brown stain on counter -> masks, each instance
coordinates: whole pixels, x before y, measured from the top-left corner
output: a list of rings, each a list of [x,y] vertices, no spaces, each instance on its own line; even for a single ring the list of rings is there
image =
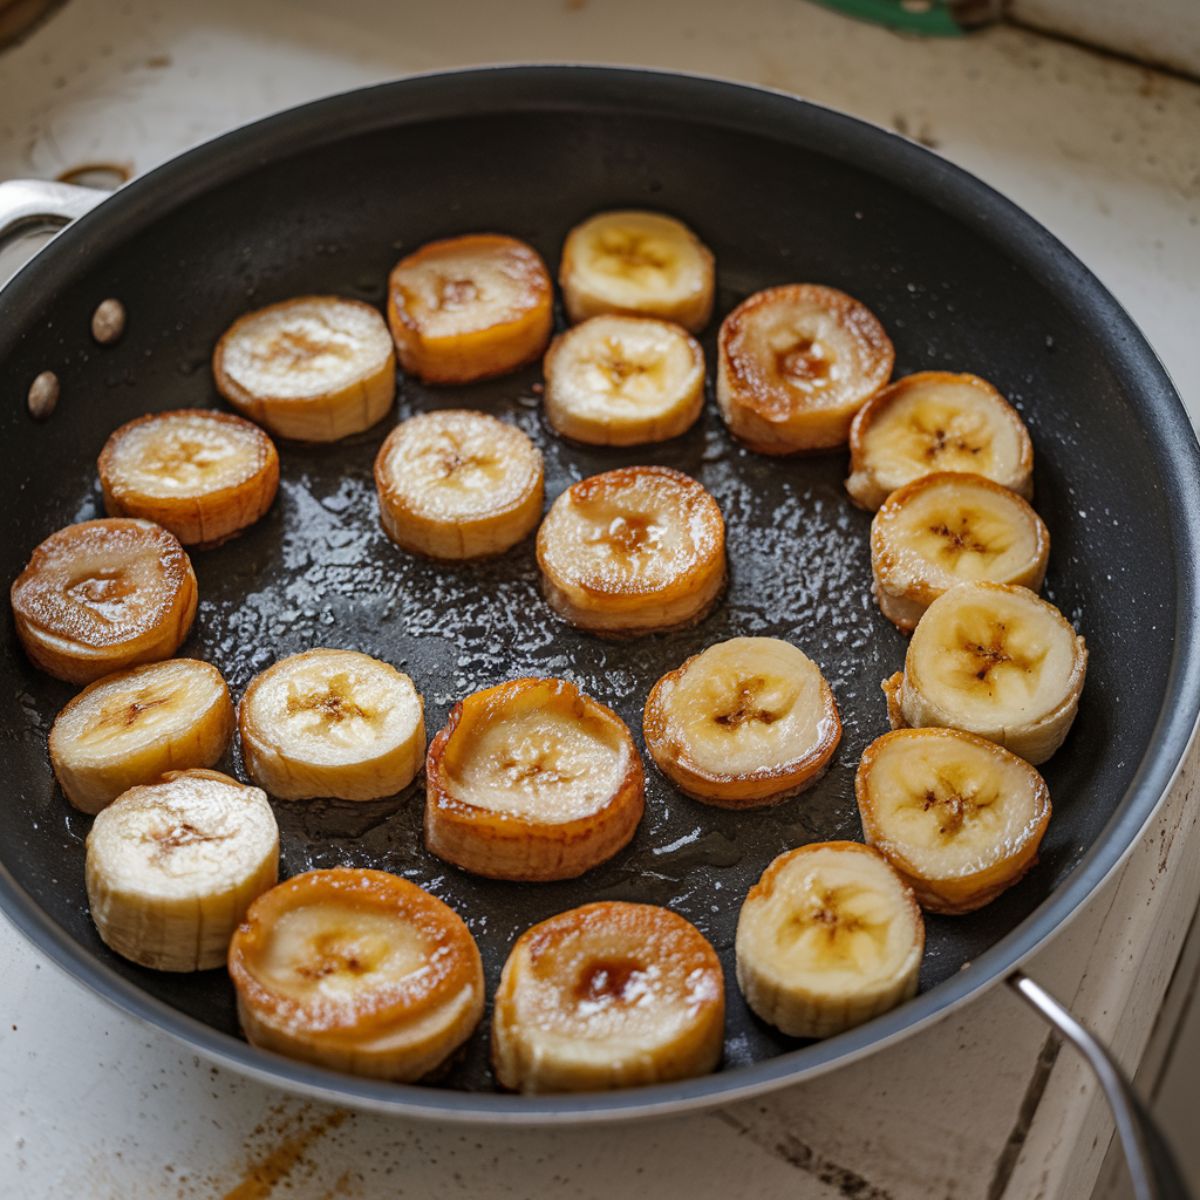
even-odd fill
[[[350,1114],[347,1110],[336,1110],[287,1136],[283,1136],[245,1170],[242,1180],[224,1194],[221,1200],[269,1200],[278,1185],[284,1183],[305,1157],[310,1148],[325,1135],[342,1124]],[[297,1125],[309,1114],[310,1108],[304,1105],[295,1115],[292,1124]],[[337,1195],[338,1189],[336,1185],[332,1195]]]

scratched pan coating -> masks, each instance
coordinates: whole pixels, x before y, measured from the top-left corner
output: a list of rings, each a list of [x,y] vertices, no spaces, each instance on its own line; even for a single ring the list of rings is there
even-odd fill
[[[796,642],[820,664],[837,697],[845,734],[830,771],[814,789],[773,809],[736,813],[684,799],[648,765],[646,817],[630,847],[579,880],[535,886],[480,880],[441,863],[422,848],[420,787],[381,803],[277,802],[285,874],[338,863],[388,869],[426,886],[464,916],[480,943],[490,995],[512,940],[531,923],[588,900],[627,899],[670,905],[715,943],[726,970],[728,1017],[724,1070],[705,1080],[602,1097],[529,1099],[492,1095],[485,1025],[438,1087],[410,1088],[350,1079],[261,1054],[238,1042],[232,991],[223,971],[178,977],[141,970],[106,951],[87,916],[82,872],[88,819],[71,811],[53,784],[44,749],[49,723],[72,689],[33,671],[18,651],[4,605],[7,695],[2,721],[6,774],[0,899],[49,954],[101,992],[227,1062],[353,1102],[442,1116],[556,1118],[676,1108],[794,1079],[896,1035],[998,978],[1083,901],[1132,840],[1164,788],[1197,709],[1194,532],[1180,517],[1180,497],[1196,486],[1196,445],[1168,382],[1133,326],[1093,278],[1027,216],[936,157],[852,120],[780,97],[707,81],[623,71],[524,68],[418,79],[321,103],[234,134],[145,178],[66,233],[1,295],[3,573],[11,581],[36,543],[63,524],[103,513],[93,462],[112,428],[145,411],[218,404],[207,363],[215,338],[243,310],[304,292],[338,292],[382,305],[386,274],[399,255],[436,236],[491,229],[529,239],[555,268],[566,229],[598,208],[655,207],[681,216],[716,253],[719,308],[703,340],[711,376],[718,319],[750,291],[791,280],[835,284],[869,304],[896,342],[898,374],[930,368],[979,372],[1013,400],[1029,425],[1036,450],[1035,503],[1053,536],[1046,593],[1087,636],[1092,660],[1078,719],[1064,747],[1044,769],[1055,807],[1039,863],[1017,887],[969,917],[930,916],[919,998],[869,1025],[820,1045],[787,1040],[749,1014],[733,981],[733,935],[743,895],[778,852],[813,840],[862,837],[851,786],[861,749],[887,728],[880,681],[901,666],[905,644],[870,597],[869,517],[846,500],[844,453],[776,460],[748,453],[728,437],[711,401],[693,431],[663,446],[604,451],[567,444],[550,433],[539,410],[537,367],[479,386],[428,389],[402,377],[397,408],[375,429],[330,447],[281,443],[282,485],[273,511],[240,539],[192,555],[201,588],[198,620],[182,652],[214,661],[238,696],[255,673],[281,656],[319,645],[356,648],[401,666],[423,692],[431,735],[461,696],[515,675],[563,675],[621,713],[641,745],[641,707],[654,680],[708,644],[735,635],[775,635]],[[540,599],[532,539],[486,564],[438,565],[403,554],[379,530],[371,469],[376,448],[398,419],[447,405],[476,407],[517,423],[544,451],[548,502],[573,480],[626,463],[664,463],[697,477],[714,493],[727,521],[731,584],[718,609],[694,629],[625,642],[600,641],[563,625]],[[86,333],[92,308],[110,294],[127,305],[128,331],[114,349],[96,348]],[[59,372],[63,395],[52,421],[35,425],[23,410],[27,381],[46,367]]]

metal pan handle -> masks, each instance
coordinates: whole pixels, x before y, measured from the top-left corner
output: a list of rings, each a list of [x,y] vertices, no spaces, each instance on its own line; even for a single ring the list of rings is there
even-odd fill
[[[1019,970],[1007,977],[1007,983],[1071,1044],[1085,1059],[1095,1074],[1113,1114],[1117,1133],[1121,1141],[1136,1200],[1191,1200],[1191,1194],[1183,1180],[1170,1148],[1119,1066],[1107,1048],[1060,1003],[1035,981]]]
[[[10,180],[0,182],[0,243],[27,225],[62,225],[85,214],[111,194],[104,190],[45,180]]]

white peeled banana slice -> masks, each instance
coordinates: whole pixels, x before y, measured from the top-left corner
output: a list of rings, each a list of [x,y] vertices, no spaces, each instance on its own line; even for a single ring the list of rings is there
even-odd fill
[[[287,1056],[358,1075],[408,1082],[420,1080],[441,1066],[467,1040],[483,1015],[484,983],[479,951],[465,923],[444,903],[409,881],[381,871],[342,868],[301,873],[267,892],[253,904],[229,945],[228,967],[237,993],[239,1018],[246,1037],[253,1044]]]
[[[390,538],[405,549],[439,559],[460,560],[503,553],[531,533],[541,517],[544,491],[543,456],[522,431],[487,414],[468,410],[441,410],[417,415],[399,424],[382,444],[375,463],[375,479],[383,528]]]
[[[884,682],[892,728],[936,726],[958,729],[992,740],[1036,765],[1048,759],[1061,745],[1074,721],[1087,669],[1086,643],[1057,609],[1024,587],[982,582],[958,584],[932,603],[919,621],[906,655],[904,671]]]
[[[576,482],[558,497],[538,530],[537,554],[547,601],[563,618],[580,628],[607,635],[636,635],[690,624],[703,618],[716,603],[725,585],[725,533],[722,513],[710,493],[694,479],[670,468],[643,466],[617,469]]]
[[[556,338],[545,357],[545,414],[551,426],[561,435],[587,444],[625,446],[663,441],[681,435],[695,423],[703,408],[705,373],[703,352],[698,342],[678,325],[654,319],[607,315],[589,318]]]
[[[231,936],[254,899],[273,885],[277,878],[279,842],[276,821],[264,792],[212,770],[171,772],[159,783],[132,787],[97,815],[87,839],[85,875],[90,912],[100,937],[115,952],[140,965],[163,971],[184,972],[210,969],[224,964]]]
[[[278,436],[313,442],[331,442],[364,430],[380,421],[392,404],[395,392],[395,359],[391,336],[379,312],[363,302],[323,294],[287,300],[241,316],[221,337],[213,353],[213,369],[218,391],[238,411]]]
[[[471,695],[454,707],[446,725],[430,743],[426,773],[425,841],[429,851],[462,868],[487,877],[532,881],[574,878],[611,857],[632,840],[644,808],[643,768],[627,726],[612,710],[581,693],[572,682],[554,679],[518,679]]]
[[[223,678],[213,665],[192,659],[176,659],[132,668],[97,680],[72,699],[58,714],[49,734],[49,754],[54,773],[68,800],[79,810],[95,814],[134,785],[154,783],[167,771],[211,767],[222,757],[231,740],[234,720],[233,707]]]
[[[912,891],[878,851],[855,842],[810,843],[776,857],[749,892],[741,909],[736,934],[737,979],[748,1004],[758,1016],[792,1037],[824,1037],[839,1033],[883,1013],[915,994],[924,946],[924,922]]]
[[[775,803],[806,789],[824,772],[841,739],[841,724],[832,691],[816,664],[794,645],[771,637],[738,637],[711,646],[656,682],[645,705],[644,732],[647,749],[665,775],[687,794],[706,803],[741,809]]]
[[[884,502],[871,523],[871,553],[876,597],[885,616],[904,632],[911,632],[930,603],[958,582],[988,581],[1019,585],[1037,591],[1043,584],[1051,543],[1046,526],[1023,498],[985,477],[966,473],[942,472],[921,477],[898,489]]]
[[[592,1091],[651,1084],[706,1074],[715,1068],[722,1054],[724,1011],[723,974],[718,957],[706,938],[683,917],[659,906],[608,901],[585,905],[545,920],[523,933],[508,956],[496,995],[492,1029],[492,1062],[500,1086],[525,1093]]]
[[[913,890],[924,909],[953,914],[975,911],[1015,883],[1033,866],[1051,815],[1049,791],[1040,774],[1025,760],[984,739],[955,730],[926,728],[894,731],[879,738],[865,750],[856,777],[856,795],[866,841],[880,850]]]
[[[975,375],[930,371],[906,376],[884,389],[860,410],[850,430],[851,473],[845,485],[853,501],[866,508],[877,509],[894,490],[927,474],[950,471],[968,472],[986,477],[1029,500],[1032,496],[1033,449],[1029,434],[1019,414],[990,383]]]
[[[254,677],[237,707],[244,765],[251,778],[274,797],[291,800],[324,797],[366,801],[393,795],[410,785],[421,766],[425,749],[423,701],[409,677],[388,664],[355,651],[321,648],[286,657]]]
[[[559,274],[567,313],[573,323],[603,314],[653,317],[673,322],[695,333],[704,327],[712,314],[714,290],[714,262],[712,252],[679,220],[659,213],[635,210],[601,212],[571,229],[564,243]]]

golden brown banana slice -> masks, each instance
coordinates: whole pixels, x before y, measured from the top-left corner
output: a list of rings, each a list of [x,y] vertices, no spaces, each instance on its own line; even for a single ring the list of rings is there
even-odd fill
[[[810,284],[795,284],[770,288],[750,296],[726,317],[719,332],[716,395],[721,414],[733,435],[756,452],[779,455],[833,448],[845,444],[854,415],[889,380],[894,362],[894,349],[881,323],[865,305],[837,289]]]
[[[883,389],[860,410],[850,430],[851,471],[845,486],[856,504],[876,510],[893,491],[925,475],[937,472],[970,472],[990,479],[1027,499],[1032,499],[1033,448],[1022,418],[991,384],[976,375],[929,371],[906,376]]]
[[[190,659],[175,659],[136,667],[104,677],[85,688],[59,712],[49,734],[49,754],[54,773],[68,800],[83,812],[96,813],[134,785],[154,783],[168,771],[211,767],[221,758],[231,741],[234,717],[226,682],[210,663]]]
[[[645,707],[644,732],[647,749],[663,773],[685,793],[704,802],[729,808],[749,808],[778,802],[807,788],[824,772],[840,741],[841,725],[832,691],[815,663],[793,645],[774,637],[739,637],[713,645],[661,678],[651,691]]]
[[[643,768],[627,726],[613,711],[580,692],[573,683],[555,679],[519,679],[472,694],[453,708],[446,726],[431,740],[426,767],[425,841],[430,852],[477,875],[514,880],[539,881],[574,878],[611,857],[631,840],[643,813]]]
[[[26,568],[12,584],[11,601],[17,635],[29,659],[41,669],[67,682],[86,683],[129,666],[171,657],[187,636],[197,607],[197,584],[190,560],[178,540],[164,528],[145,520],[109,518],[70,525],[51,535],[35,549]]]
[[[1034,863],[1051,814],[1049,791],[1039,773],[1025,760],[984,739],[958,731],[939,728],[898,730],[880,737],[864,751],[854,785],[866,841],[880,850],[913,890],[919,902],[928,910],[955,915],[982,907],[1020,879]]]
[[[553,323],[553,289],[545,264],[534,248],[512,237],[489,234],[473,234],[431,242],[398,262],[389,279],[388,319],[403,370],[434,384],[465,383],[505,374],[540,358],[549,340]]]
[[[466,410],[440,410],[415,416],[397,426],[381,446],[374,466],[382,526],[390,538],[404,549],[444,560],[468,559],[503,553],[531,533],[541,517],[544,491],[543,456],[519,428],[483,413]]]
[[[364,303],[335,296],[313,295],[287,300],[247,314],[235,321],[218,342],[212,359],[217,390],[235,409],[278,436],[312,442],[331,442],[366,429],[380,421],[391,406],[395,395],[395,358],[390,335],[378,311]]]
[[[272,440],[256,425],[231,414],[192,409],[150,414],[122,425],[108,438],[97,463],[107,514],[152,519],[175,535],[183,545],[213,546],[233,536],[260,519],[273,503],[279,480],[279,459]]]
[[[446,904],[408,881],[378,870],[340,868],[303,873],[264,893],[251,907],[229,945],[228,968],[237,992],[239,1021],[250,1043],[290,1057],[358,1075],[413,1083],[439,1068],[467,1040],[483,1015],[484,983],[478,947],[464,922]]]
[[[169,772],[159,783],[131,788],[97,815],[87,839],[86,882],[90,911],[100,937],[115,952],[140,965],[159,970],[181,972],[210,969],[224,964],[231,936],[254,899],[273,885],[277,879],[279,840],[275,818],[263,792],[212,770]]]
[[[856,842],[829,842],[809,844],[776,857],[749,892],[740,913],[736,937],[737,977],[746,1001],[759,1017],[793,1037],[824,1037],[839,1033],[885,1012],[916,993],[924,945],[924,922],[913,892],[879,852]]]
[[[704,327],[712,314],[714,290],[714,262],[712,253],[684,223],[663,214],[633,209],[597,213],[572,229],[564,242],[559,274],[566,310],[573,323],[603,314],[652,317],[676,323],[695,333]]]
[[[565,620],[582,629],[609,635],[637,635],[686,625],[702,619],[718,601],[726,579],[724,521],[715,500],[699,482],[667,467],[638,466],[617,469],[576,482],[555,500],[538,533],[537,554],[547,601]]]
[[[871,526],[871,551],[875,594],[882,612],[901,630],[910,633],[931,602],[957,583],[983,580],[1024,586],[1036,591],[1042,586],[1051,544],[1047,528],[1025,499],[980,475],[942,472],[921,477],[895,491],[876,513]]]
[[[529,1093],[607,1090],[686,1078],[711,1072],[720,1060],[723,1044],[724,1003],[723,974],[717,955],[705,937],[683,917],[659,906],[610,901],[590,904],[559,914],[532,927],[519,937],[506,962],[496,996],[492,1030],[492,1061],[497,1080],[504,1088]]]

